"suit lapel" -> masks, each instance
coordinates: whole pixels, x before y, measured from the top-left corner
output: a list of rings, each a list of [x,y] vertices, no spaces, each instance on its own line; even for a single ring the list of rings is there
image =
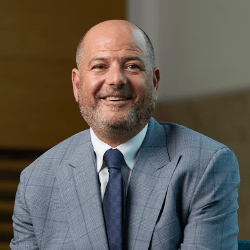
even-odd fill
[[[153,118],[151,118],[146,136],[138,154],[137,158],[131,177],[130,183],[128,188],[126,214],[126,249],[148,249],[155,225],[165,198],[168,186],[173,173],[177,164],[177,161],[170,162],[170,158],[168,152],[166,144],[166,135],[163,127],[156,122]]]
[[[95,157],[90,137],[88,132],[87,138],[80,137],[80,143],[68,162],[59,166],[57,173],[57,178],[62,199],[64,203],[70,226],[72,236],[75,243],[76,249],[108,249],[108,246],[103,216],[101,198],[100,194],[99,181],[96,169]]]

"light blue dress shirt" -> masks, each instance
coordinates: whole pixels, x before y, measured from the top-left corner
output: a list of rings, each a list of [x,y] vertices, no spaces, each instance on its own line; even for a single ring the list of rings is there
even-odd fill
[[[148,123],[138,134],[126,142],[117,146],[116,148],[123,154],[126,164],[125,166],[122,166],[122,174],[127,188],[129,184],[130,177],[132,172],[138,151],[145,137],[148,127]],[[98,139],[91,127],[90,130],[91,139],[95,153],[96,159],[97,173],[99,174],[99,178],[101,187],[101,195],[102,199],[103,199],[107,183],[108,183],[109,176],[108,169],[106,165],[103,161],[103,156],[106,151],[111,148],[113,148],[111,146]]]

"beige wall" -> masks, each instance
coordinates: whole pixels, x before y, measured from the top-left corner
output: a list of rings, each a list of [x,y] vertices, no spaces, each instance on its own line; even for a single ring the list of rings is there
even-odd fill
[[[178,98],[186,98],[194,97],[205,94],[223,93],[246,88],[250,89],[250,45],[249,47],[250,35],[249,29],[250,17],[249,13],[250,5],[250,1],[242,0],[211,0],[207,1],[195,0],[182,1],[170,0],[159,0],[155,1],[147,0],[128,0],[128,5],[127,18],[131,21],[143,28],[152,40],[155,50],[157,66],[161,69],[161,78],[164,83],[159,86],[159,90],[158,99],[162,101]]]
[[[87,128],[86,123],[81,117],[74,99],[71,84],[71,70],[75,65],[75,53],[77,44],[82,35],[92,26],[97,23],[109,19],[125,19],[125,1],[108,0],[104,1],[99,0],[91,1],[81,0],[65,1],[53,0],[35,1],[31,0],[19,1],[11,1],[3,0],[0,4],[0,14],[1,18],[0,27],[1,32],[0,47],[0,72],[1,80],[0,84],[1,102],[0,108],[1,118],[0,128],[1,134],[0,147],[48,148],[54,145],[73,134]]]
[[[250,230],[250,164],[250,95],[250,91],[245,91],[224,95],[220,95],[211,97],[195,99],[185,101],[167,102],[162,102],[158,103],[154,116],[159,121],[166,121],[178,123],[193,129],[227,145],[236,155],[238,159],[240,170],[241,182],[239,190],[239,194],[238,203],[239,203],[238,218],[240,231],[239,234],[239,239],[249,240]]]

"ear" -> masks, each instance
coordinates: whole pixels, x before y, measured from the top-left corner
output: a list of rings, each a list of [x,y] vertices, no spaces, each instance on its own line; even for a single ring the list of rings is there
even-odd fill
[[[76,102],[78,102],[78,98],[79,86],[80,81],[79,74],[79,70],[75,68],[72,71],[72,79],[73,91]]]
[[[153,82],[156,95],[157,96],[158,91],[158,87],[160,79],[160,71],[158,67],[156,67],[154,68],[153,77]]]

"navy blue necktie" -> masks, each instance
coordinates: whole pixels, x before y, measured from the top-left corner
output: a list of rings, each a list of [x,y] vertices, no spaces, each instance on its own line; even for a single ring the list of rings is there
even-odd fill
[[[109,174],[109,181],[106,188],[103,200],[103,208],[106,228],[110,250],[122,250],[123,240],[123,224],[125,213],[125,184],[122,176],[121,169],[122,165],[125,164],[124,158],[122,153],[117,149],[110,149],[105,152],[103,159],[108,168]]]

